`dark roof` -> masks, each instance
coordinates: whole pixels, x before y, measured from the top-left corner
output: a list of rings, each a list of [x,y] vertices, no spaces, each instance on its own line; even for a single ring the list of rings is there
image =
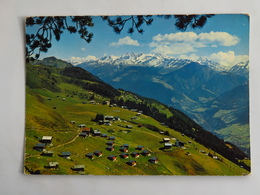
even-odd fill
[[[146,153],[150,153],[150,151],[148,150],[144,150],[141,152]]]
[[[151,157],[150,159],[151,161],[155,161],[159,159],[156,157]]]
[[[36,143],[36,145],[34,146],[39,147],[43,147],[47,146],[43,143]]]
[[[106,143],[108,144],[114,144],[114,142],[113,141],[109,141],[109,142]]]
[[[114,149],[114,147],[112,146],[108,146],[107,149]]]
[[[116,157],[116,155],[109,155],[108,158],[112,158]]]
[[[94,156],[94,153],[87,153],[86,156]]]
[[[128,161],[128,163],[133,163],[137,161],[131,159],[131,160]]]
[[[139,153],[135,151],[131,154],[135,155],[139,155]]]
[[[129,144],[124,144],[121,146],[125,147],[129,147]]]
[[[138,145],[137,148],[144,148],[144,146],[140,145]]]
[[[102,151],[97,150],[93,152],[96,154],[97,153],[102,153]]]
[[[71,152],[62,152],[63,157],[65,154],[65,156],[70,155],[71,155]]]

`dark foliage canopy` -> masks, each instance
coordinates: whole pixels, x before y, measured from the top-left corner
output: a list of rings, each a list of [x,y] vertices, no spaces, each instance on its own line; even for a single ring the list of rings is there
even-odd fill
[[[62,16],[50,16],[46,17],[26,17],[26,27],[35,27],[35,32],[30,34],[26,34],[26,62],[33,61],[39,58],[41,52],[47,52],[52,46],[52,39],[54,38],[59,41],[63,32],[67,31],[71,33],[78,33],[82,39],[83,39],[88,43],[93,39],[93,33],[89,32],[87,28],[95,26],[94,25],[92,16],[68,16],[70,17]],[[132,15],[130,16],[101,16],[102,20],[107,22],[109,26],[113,28],[114,32],[118,34],[125,28],[126,23],[130,23],[130,28],[128,28],[128,33],[132,34],[136,31],[141,34],[145,33],[142,27],[144,24],[148,26],[151,25],[154,20],[154,16],[150,15]],[[203,27],[206,23],[207,19],[215,15],[212,14],[206,14],[202,15],[158,15],[158,16],[168,20],[173,19],[175,26],[180,30],[185,31],[189,25],[192,28],[199,28]]]

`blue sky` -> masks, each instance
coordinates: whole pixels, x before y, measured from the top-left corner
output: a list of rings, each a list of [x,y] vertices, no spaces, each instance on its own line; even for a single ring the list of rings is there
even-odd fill
[[[89,43],[80,38],[78,34],[63,33],[59,42],[53,39],[53,45],[47,53],[42,53],[40,58],[52,56],[62,59],[83,61],[87,59],[94,59],[109,55],[120,56],[126,53],[134,52],[137,53],[159,53],[179,58],[185,58],[195,60],[201,57],[229,66],[234,65],[239,62],[248,60],[249,52],[249,16],[240,14],[219,14],[209,19],[204,27],[196,29],[187,28],[186,31],[178,31],[174,24],[174,17],[168,20],[154,16],[154,20],[151,26],[143,25],[144,33],[140,34],[136,32],[132,34],[127,33],[129,26],[126,26],[124,30],[119,34],[115,33],[112,28],[108,26],[106,21],[104,21],[98,16],[93,17],[94,26],[87,29],[94,34],[93,40]],[[27,29],[29,34],[33,29]]]

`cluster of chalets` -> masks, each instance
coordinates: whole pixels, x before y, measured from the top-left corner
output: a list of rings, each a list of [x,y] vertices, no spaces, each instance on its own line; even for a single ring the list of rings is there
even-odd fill
[[[129,153],[129,144],[123,144],[119,149],[120,153],[119,157],[122,159],[127,159],[131,156],[133,158],[126,162],[127,165],[132,166],[136,166],[137,164],[137,160],[135,160],[141,156],[151,156],[151,152],[143,146],[142,145],[138,145],[135,149],[136,151]],[[111,152],[115,150],[114,146],[116,138],[115,136],[108,136],[107,134],[103,134],[98,130],[92,130],[89,128],[85,128],[87,127],[83,124],[79,125],[82,131],[79,135],[79,136],[86,137],[91,135],[95,136],[99,136],[104,138],[108,140],[106,144],[106,150],[111,151]],[[38,151],[42,152],[41,155],[44,156],[52,157],[54,153],[53,151],[47,151],[46,148],[47,145],[52,145],[53,136],[43,136],[40,141],[40,143],[37,143],[33,148]],[[86,157],[92,160],[92,159],[102,157],[103,153],[101,150],[95,150],[95,151],[85,154]],[[56,169],[60,166],[58,162],[50,162],[44,167],[47,168],[52,169]],[[76,171],[81,172],[85,170],[85,165],[74,165],[74,166],[70,168],[74,171]],[[58,155],[63,158],[70,159],[71,157],[71,152],[67,151],[65,151]],[[111,154],[107,156],[107,160],[115,161],[117,160],[117,156],[113,154]],[[158,163],[158,158],[156,157],[151,157],[148,161],[151,163]]]
[[[137,163],[136,159],[140,157],[141,155],[144,156],[151,156],[151,152],[140,145],[135,148],[138,151],[135,151],[131,153],[129,153],[129,144],[124,144],[120,146],[119,151],[122,153],[118,156],[122,159],[127,159],[130,157],[134,158],[135,159],[131,159],[125,163],[129,165],[130,166],[136,166],[137,164]],[[110,136],[109,138],[108,136],[108,141],[106,144],[106,150],[111,151],[111,152],[115,150],[115,146],[114,148],[116,138],[114,136]],[[101,157],[102,155],[102,151],[96,150],[96,151],[88,153],[85,156],[89,158],[89,159],[93,159],[96,157]],[[113,154],[111,154],[107,156],[107,158],[108,160],[115,161],[117,160],[117,156]],[[152,163],[158,163],[158,158],[156,157],[151,157],[148,161]]]

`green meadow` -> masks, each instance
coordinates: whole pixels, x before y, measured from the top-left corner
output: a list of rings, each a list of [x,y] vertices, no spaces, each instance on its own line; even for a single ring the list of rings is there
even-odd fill
[[[57,85],[60,91],[54,91],[44,88],[26,88],[26,137],[25,160],[25,174],[41,174],[50,175],[54,174],[67,175],[77,174],[92,175],[240,175],[249,174],[246,170],[242,168],[186,136],[174,130],[162,125],[154,119],[145,115],[136,116],[138,113],[117,107],[111,107],[101,103],[110,99],[72,84],[62,82]],[[107,145],[108,139],[93,135],[85,138],[79,136],[81,129],[77,126],[80,124],[85,124],[87,128],[98,129],[109,136],[116,136],[115,140],[114,151],[107,151]],[[42,156],[40,151],[36,151],[33,147],[39,142],[42,136],[53,136],[52,144],[46,146],[46,151],[53,151],[53,157]],[[121,120],[111,122],[111,125],[98,124],[98,122],[93,121],[97,114],[113,116],[118,116]],[[174,145],[177,139],[185,143],[184,147],[178,147],[174,146],[169,149],[163,149],[164,143],[161,141],[166,137],[171,138],[171,141]],[[145,156],[140,154],[139,158],[132,157],[131,153],[135,151],[141,152],[135,149],[139,145],[143,145],[145,149],[151,151],[151,156]],[[129,144],[128,159],[121,158],[119,149],[124,144]],[[94,159],[90,159],[84,155],[93,152],[98,149],[103,152],[101,157],[94,156]],[[146,128],[145,124],[155,127],[161,131],[168,131],[170,135],[164,135],[150,129]],[[71,169],[75,165],[85,165],[85,171],[75,171]],[[58,168],[47,168],[49,162],[59,162]],[[63,152],[71,152],[70,158],[66,158],[59,156]],[[151,163],[148,161],[153,156],[158,158],[158,164]],[[107,158],[111,154],[116,155],[117,159],[113,162]],[[131,166],[126,163],[132,159],[136,161],[136,166]],[[214,159],[206,154],[214,154],[219,160]],[[132,125],[133,128],[126,128],[127,125]],[[75,124],[70,123],[75,120]],[[137,124],[142,124],[141,128]],[[91,101],[95,101],[94,105]]]

